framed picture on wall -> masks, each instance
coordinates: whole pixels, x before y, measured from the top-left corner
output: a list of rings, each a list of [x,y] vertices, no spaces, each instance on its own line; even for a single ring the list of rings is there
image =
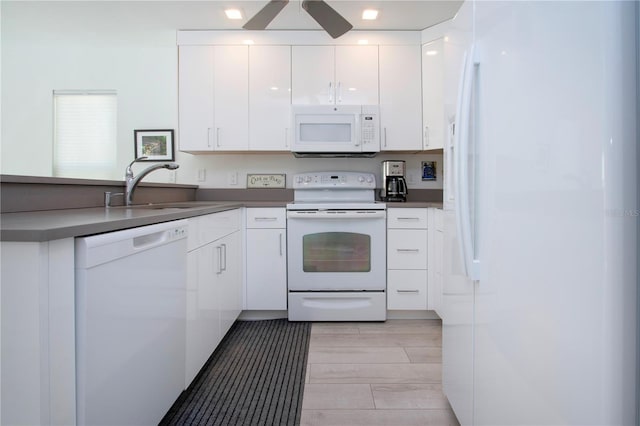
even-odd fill
[[[437,180],[437,175],[436,171],[437,167],[437,161],[424,161],[420,164],[422,164],[422,181],[433,181]]]
[[[166,130],[134,130],[135,152],[135,159],[143,156],[148,158],[140,161],[174,161],[174,129]]]

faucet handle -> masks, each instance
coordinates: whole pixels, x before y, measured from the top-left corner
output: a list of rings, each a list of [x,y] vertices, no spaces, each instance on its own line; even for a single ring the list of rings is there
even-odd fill
[[[123,200],[125,194],[123,193],[114,193],[107,191],[108,192],[104,192],[104,199],[105,207],[109,208],[111,205],[112,198],[116,196],[123,196]]]

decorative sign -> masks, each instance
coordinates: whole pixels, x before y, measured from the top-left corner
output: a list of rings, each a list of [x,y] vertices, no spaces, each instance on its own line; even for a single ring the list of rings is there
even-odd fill
[[[247,188],[285,188],[286,184],[286,174],[247,174]]]

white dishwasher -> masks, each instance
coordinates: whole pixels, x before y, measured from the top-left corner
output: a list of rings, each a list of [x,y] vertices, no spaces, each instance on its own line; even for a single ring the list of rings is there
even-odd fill
[[[185,348],[187,220],[180,220],[76,239],[76,336],[77,424],[82,425],[154,425],[158,423],[184,388]]]

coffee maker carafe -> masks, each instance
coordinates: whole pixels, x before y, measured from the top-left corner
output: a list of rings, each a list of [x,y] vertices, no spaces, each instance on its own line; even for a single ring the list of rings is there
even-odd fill
[[[390,160],[382,162],[382,178],[383,186],[380,194],[382,201],[393,202],[405,202],[408,191],[405,178],[405,161],[397,160],[393,161]]]

